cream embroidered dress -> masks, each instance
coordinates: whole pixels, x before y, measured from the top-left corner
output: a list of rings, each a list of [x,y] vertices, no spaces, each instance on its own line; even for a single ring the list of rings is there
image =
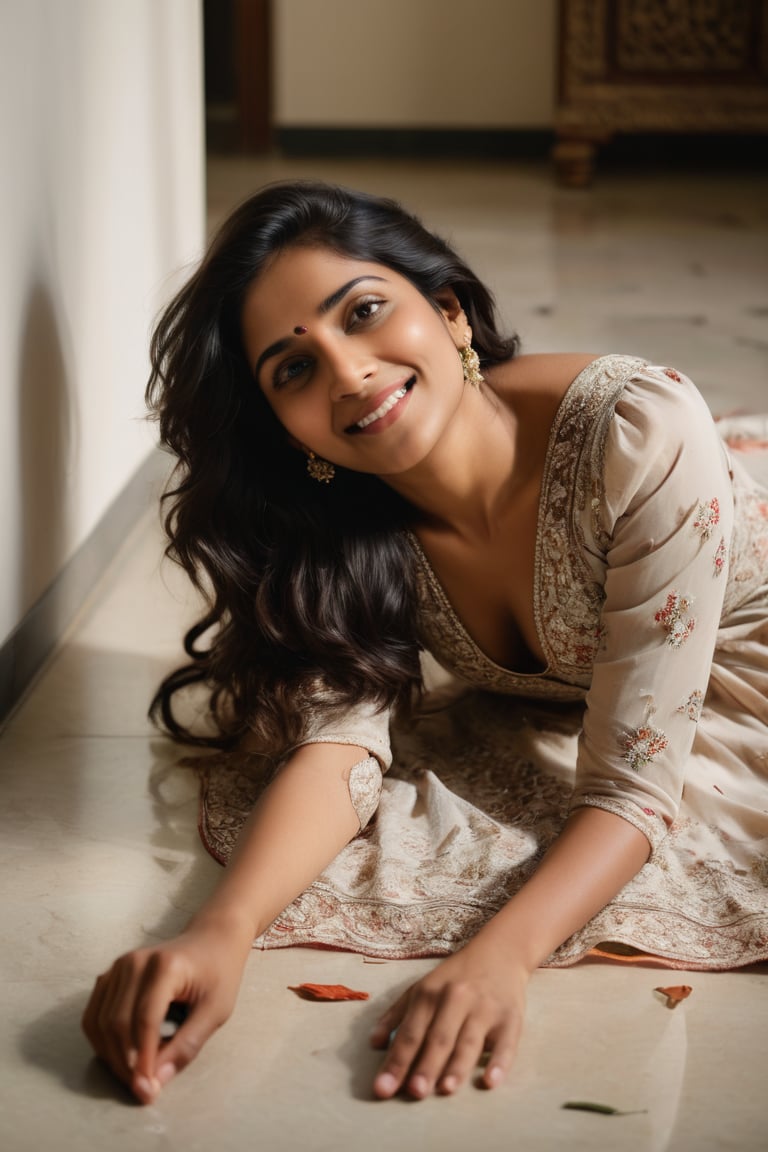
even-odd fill
[[[387,738],[388,718],[364,706],[340,723],[314,726],[307,739],[362,744],[388,768],[375,817],[320,878],[280,916],[257,943],[263,947],[316,944],[392,957],[447,954],[473,934],[526,880],[572,809],[586,804],[616,813],[643,831],[653,847],[649,862],[604,910],[553,953],[550,965],[570,965],[596,945],[612,941],[663,957],[672,967],[729,968],[768,958],[768,495],[726,449],[699,393],[681,374],[628,357],[606,356],[589,365],[569,387],[552,428],[540,501],[535,576],[535,620],[548,667],[526,676],[498,666],[480,651],[457,618],[415,538],[423,643],[453,680],[436,692],[420,722]],[[258,759],[214,758],[204,765],[202,833],[209,850],[224,861],[260,786]],[[379,784],[367,776],[374,807]],[[514,580],[514,544],[510,541],[510,580]]]

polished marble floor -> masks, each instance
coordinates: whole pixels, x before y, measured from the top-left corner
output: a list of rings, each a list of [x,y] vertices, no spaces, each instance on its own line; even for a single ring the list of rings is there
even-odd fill
[[[0,736],[3,784],[0,896],[2,1039],[0,1043],[0,1147],[6,1152],[110,1148],[232,1152],[242,1149],[377,1150],[609,1150],[613,1152],[757,1152],[768,1147],[765,1059],[768,1048],[768,970],[681,975],[595,963],[536,974],[531,985],[527,1025],[513,1076],[493,1094],[468,1088],[454,1098],[377,1103],[368,1089],[377,1058],[366,1046],[367,1029],[379,1009],[431,962],[368,963],[361,957],[303,949],[251,955],[236,1013],[191,1067],[149,1109],[136,1106],[91,1056],[77,1024],[93,978],[122,950],[175,931],[215,882],[218,870],[196,838],[196,781],[145,719],[146,703],[159,677],[179,655],[179,636],[195,605],[177,570],[161,562],[162,543],[156,513],[149,507],[52,660]],[[398,196],[454,241],[495,288],[504,315],[521,333],[525,347],[631,352],[687,370],[718,411],[768,408],[768,201],[765,175],[604,174],[591,192],[556,190],[544,166],[248,161],[212,161],[209,174],[211,223],[259,183],[285,175],[320,176]],[[303,981],[340,982],[371,991],[369,1002],[322,1005],[298,1000],[286,987]],[[637,1114],[606,1117],[561,1110],[564,1100],[597,1100]],[[655,985],[683,981],[694,986],[691,998],[671,1012],[653,992]]]

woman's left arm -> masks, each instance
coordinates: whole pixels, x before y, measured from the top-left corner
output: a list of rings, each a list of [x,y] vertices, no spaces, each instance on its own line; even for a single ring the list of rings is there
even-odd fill
[[[575,931],[585,926],[638,872],[661,843],[678,810],[685,768],[707,682],[723,599],[733,507],[727,461],[706,407],[689,381],[669,369],[644,368],[623,391],[607,435],[602,476],[590,489],[593,498],[584,515],[595,516],[601,539],[591,546],[606,556],[605,595],[579,751],[571,814],[562,832],[530,880],[470,942],[406,992],[382,1020],[371,1041],[382,1047],[393,1029],[398,1032],[373,1088],[379,1096],[390,1096],[402,1087],[415,1096],[454,1091],[467,1078],[484,1048],[492,1053],[481,1080],[489,1088],[500,1082],[511,1065],[522,1024],[525,989],[531,973]]]
[[[531,879],[462,949],[444,961],[405,993],[380,1020],[370,1040],[377,1048],[385,1045],[392,1031],[398,1029],[394,1042],[374,1082],[374,1092],[388,1098],[404,1087],[410,1095],[421,1098],[434,1092],[451,1093],[467,1080],[484,1050],[491,1053],[480,1082],[489,1088],[499,1085],[512,1065],[522,1026],[526,985],[531,973],[567,938],[596,914],[632,879],[649,857],[650,844],[644,835],[621,817],[594,807],[576,809]]]

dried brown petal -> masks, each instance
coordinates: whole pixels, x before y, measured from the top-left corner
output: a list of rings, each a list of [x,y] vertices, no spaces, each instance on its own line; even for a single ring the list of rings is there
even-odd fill
[[[676,1007],[681,1001],[689,997],[692,991],[692,987],[687,985],[681,985],[677,986],[658,987],[653,990],[667,997],[667,1007],[671,1009]]]
[[[366,1000],[370,997],[368,992],[354,990],[342,985],[303,983],[298,986],[289,986],[289,989],[294,991],[303,998],[318,1001],[333,1001]]]

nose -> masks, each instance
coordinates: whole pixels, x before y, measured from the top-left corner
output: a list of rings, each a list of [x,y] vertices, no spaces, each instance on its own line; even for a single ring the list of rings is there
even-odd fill
[[[366,390],[376,375],[377,365],[375,358],[362,342],[345,337],[328,350],[328,365],[331,379],[330,390],[331,399],[335,402],[357,395]]]

